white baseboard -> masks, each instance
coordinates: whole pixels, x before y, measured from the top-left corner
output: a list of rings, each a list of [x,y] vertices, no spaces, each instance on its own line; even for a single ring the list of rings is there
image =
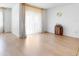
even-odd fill
[[[62,34],[65,36],[77,38],[79,38],[79,35],[75,34],[65,33],[66,34]],[[47,33],[52,33],[55,34],[53,32],[49,32]]]
[[[79,38],[79,35],[73,34],[72,34],[67,33],[63,35],[67,36],[77,38]]]

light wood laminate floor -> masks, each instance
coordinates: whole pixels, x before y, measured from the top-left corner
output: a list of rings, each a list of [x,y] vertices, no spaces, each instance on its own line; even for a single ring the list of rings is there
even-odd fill
[[[75,38],[68,37],[64,36],[59,36],[49,33],[45,33],[30,35],[26,37],[28,38],[24,39],[20,39],[14,35],[9,33],[2,33],[4,34],[0,34],[0,55],[3,56],[72,56],[79,55],[79,39]]]

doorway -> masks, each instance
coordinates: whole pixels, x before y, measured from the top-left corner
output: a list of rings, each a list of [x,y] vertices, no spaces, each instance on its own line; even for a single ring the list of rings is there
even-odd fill
[[[12,16],[11,13],[11,8],[2,8],[4,7],[0,8],[0,33],[1,33],[5,32],[3,33],[8,32],[10,33],[11,31],[11,19],[12,21],[11,16]]]
[[[3,11],[3,32],[10,33],[11,31],[11,21],[12,23],[11,19],[12,21],[11,17],[12,19],[11,14],[11,8],[4,8]]]

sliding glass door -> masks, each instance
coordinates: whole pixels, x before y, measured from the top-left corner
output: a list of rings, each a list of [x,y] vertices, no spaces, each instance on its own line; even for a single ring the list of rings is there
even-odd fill
[[[30,34],[42,32],[42,10],[41,9],[29,6],[26,6],[25,19],[25,24],[26,30],[26,34]]]

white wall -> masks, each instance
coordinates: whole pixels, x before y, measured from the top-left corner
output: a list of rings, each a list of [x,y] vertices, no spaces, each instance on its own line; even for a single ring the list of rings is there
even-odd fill
[[[14,4],[13,8],[12,9],[12,33],[19,37],[20,33],[19,35],[19,16],[20,18],[19,13],[20,11],[19,10],[20,6],[19,8],[19,4]]]
[[[47,23],[48,21],[47,25],[48,23],[48,27],[47,31],[53,33],[54,33],[54,28],[56,24],[57,23],[61,24],[64,28],[64,35],[75,37],[78,37],[79,39],[79,4],[70,4],[72,5],[63,6],[54,8],[48,9],[47,14],[48,18],[46,19],[48,19]],[[57,17],[57,12],[58,12],[61,11],[63,13],[61,17]]]

